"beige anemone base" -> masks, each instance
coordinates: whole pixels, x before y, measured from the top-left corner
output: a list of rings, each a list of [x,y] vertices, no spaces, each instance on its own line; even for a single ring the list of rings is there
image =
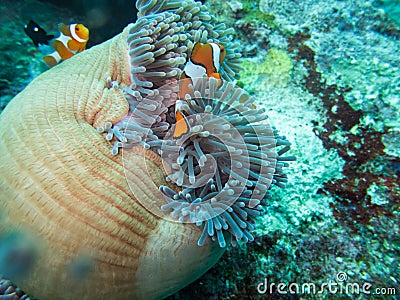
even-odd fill
[[[130,84],[126,30],[111,40],[84,52],[64,62],[41,75],[12,100],[0,117],[0,237],[11,233],[21,238],[21,251],[33,257],[33,264],[12,278],[19,287],[38,299],[156,299],[170,294],[196,279],[214,264],[224,252],[214,242],[198,248],[197,241],[201,233],[199,228],[193,225],[169,222],[149,212],[141,203],[145,202],[157,207],[164,201],[157,187],[164,183],[165,176],[159,157],[153,153],[138,149],[124,153],[124,166],[121,155],[114,156],[110,154],[111,145],[94,129],[108,121],[117,122],[128,112],[128,105],[120,89]],[[118,82],[121,87],[108,89],[106,85],[107,76]],[[125,172],[131,180],[132,191],[127,183]],[[8,263],[15,263],[11,252]],[[82,274],[73,270],[83,268]],[[6,276],[8,270],[0,270]]]

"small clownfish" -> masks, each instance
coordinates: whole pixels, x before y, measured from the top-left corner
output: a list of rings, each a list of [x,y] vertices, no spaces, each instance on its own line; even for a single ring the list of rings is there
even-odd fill
[[[175,108],[175,112],[176,122],[173,137],[178,138],[187,133],[190,129],[188,121],[183,113],[185,101],[185,96],[190,91],[189,86],[190,84],[195,85],[200,78],[207,77],[213,77],[217,79],[222,83],[219,71],[220,68],[226,55],[226,51],[222,45],[215,43],[202,44],[198,41],[194,46],[191,55],[184,68],[181,76],[178,97]]]
[[[89,36],[89,31],[84,25],[80,24],[69,24],[71,25],[60,24],[59,26],[60,36],[52,41],[52,46],[55,51],[52,53],[42,58],[50,68],[63,60],[69,59],[74,55],[81,52],[85,49]]]

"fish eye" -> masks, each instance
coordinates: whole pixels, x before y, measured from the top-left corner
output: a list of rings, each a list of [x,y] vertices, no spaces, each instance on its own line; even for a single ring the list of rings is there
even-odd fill
[[[79,28],[77,27],[74,29],[77,31],[79,31]]]
[[[38,31],[38,28],[36,26],[32,29],[36,32]]]

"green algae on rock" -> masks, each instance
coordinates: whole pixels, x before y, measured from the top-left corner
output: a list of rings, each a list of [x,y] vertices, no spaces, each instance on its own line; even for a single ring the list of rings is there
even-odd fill
[[[245,59],[242,64],[243,69],[240,73],[241,81],[245,86],[255,82],[262,85],[280,87],[286,87],[290,81],[293,67],[293,64],[290,57],[285,50],[274,48],[270,48],[264,60],[260,62],[257,62],[253,59]]]

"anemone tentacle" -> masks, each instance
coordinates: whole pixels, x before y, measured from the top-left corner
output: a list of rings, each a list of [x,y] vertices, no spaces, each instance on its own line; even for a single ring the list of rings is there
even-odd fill
[[[176,192],[164,185],[159,188],[165,196],[167,202],[161,209],[170,212],[172,217],[181,222],[193,223],[203,227],[203,232],[198,241],[200,247],[208,236],[217,241],[221,247],[227,246],[225,232],[229,232],[232,237],[231,243],[235,244],[239,241],[249,242],[254,239],[250,231],[254,228],[254,218],[264,213],[262,203],[271,184],[283,187],[287,179],[282,170],[293,157],[282,157],[291,144],[282,136],[278,136],[276,130],[269,124],[264,110],[255,108],[254,101],[243,89],[236,87],[231,82],[225,82],[220,88],[215,78],[197,80],[195,86],[190,87],[190,93],[185,96],[186,103],[185,110],[190,127],[190,132],[175,140],[168,132],[163,141],[182,146],[182,151],[168,151],[175,148],[162,149],[162,156],[172,167],[172,173],[166,178],[182,188],[182,192]],[[276,152],[276,147],[284,146]]]

